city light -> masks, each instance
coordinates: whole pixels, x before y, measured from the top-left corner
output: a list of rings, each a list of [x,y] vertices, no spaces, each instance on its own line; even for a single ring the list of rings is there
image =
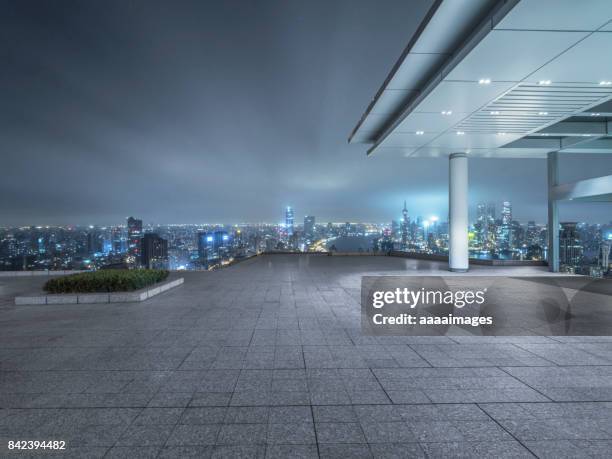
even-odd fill
[[[130,267],[143,267],[153,263],[160,263],[172,270],[214,270],[232,265],[234,261],[263,253],[278,252],[302,252],[357,251],[371,252],[395,250],[444,255],[448,253],[448,223],[434,213],[425,218],[409,215],[410,204],[407,199],[402,210],[391,223],[334,223],[316,224],[314,215],[304,216],[304,223],[294,221],[294,211],[291,207],[288,221],[272,224],[261,223],[257,224],[148,225],[136,218],[130,217],[127,225],[120,226],[22,227],[0,231],[0,264],[21,267],[25,254],[28,269],[98,269],[108,265],[125,264]],[[489,259],[545,260],[547,252],[546,227],[532,222],[520,223],[512,217],[512,204],[503,201],[501,213],[496,214],[494,204],[478,204],[476,219],[468,226],[470,256]],[[590,256],[583,265],[583,258],[573,255],[561,255],[565,267],[575,273],[588,271],[600,262],[604,275],[608,272],[598,259],[599,250],[606,250],[612,239],[612,225],[590,225],[582,223],[576,226],[585,243],[574,241],[572,247]],[[147,255],[155,245],[147,248],[147,244],[157,244],[162,253],[148,261]],[[290,224],[292,233],[287,229]]]

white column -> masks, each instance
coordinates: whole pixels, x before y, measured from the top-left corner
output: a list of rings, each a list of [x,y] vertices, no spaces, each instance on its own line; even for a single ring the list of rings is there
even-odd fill
[[[450,271],[461,272],[466,272],[469,267],[468,238],[468,159],[466,153],[452,153],[449,158],[449,267]]]
[[[555,272],[559,272],[559,223],[558,204],[555,196],[553,196],[553,188],[558,185],[559,177],[558,152],[549,152],[547,158],[548,180],[548,223],[547,227],[548,233],[548,261],[549,271]]]

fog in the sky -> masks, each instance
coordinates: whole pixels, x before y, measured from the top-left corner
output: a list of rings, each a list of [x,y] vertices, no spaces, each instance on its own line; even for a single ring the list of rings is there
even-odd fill
[[[281,221],[284,206],[293,205],[299,222],[304,214],[315,215],[319,221],[387,221],[398,218],[405,198],[411,217],[447,214],[447,160],[376,155],[366,159],[364,145],[347,145],[349,134],[428,9],[429,0],[316,0],[81,1],[11,0],[1,2],[0,27],[0,224],[113,224],[132,214],[141,217],[148,223]],[[481,160],[470,160],[471,206],[480,200],[494,201],[511,200],[517,219],[545,222],[546,172],[544,160]],[[567,160],[563,174],[591,176],[612,173],[611,160],[584,156]],[[561,216],[601,222],[611,220],[609,204],[563,206]]]

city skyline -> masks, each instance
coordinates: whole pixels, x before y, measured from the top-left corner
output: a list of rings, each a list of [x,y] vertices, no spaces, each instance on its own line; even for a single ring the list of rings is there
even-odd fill
[[[410,214],[404,200],[400,218],[384,222],[327,222],[319,220],[313,215],[304,215],[303,222],[295,217],[295,209],[289,205],[283,209],[284,221],[273,223],[211,224],[164,224],[144,222],[141,218],[130,216],[121,224],[105,225],[0,227],[0,270],[13,269],[31,270],[52,269],[117,269],[156,268],[178,270],[208,270],[221,268],[263,253],[310,252],[370,252],[385,254],[405,252],[447,257],[449,248],[449,222],[435,215],[423,216]],[[529,260],[540,263],[547,259],[547,227],[534,221],[521,222],[516,219],[513,204],[507,200],[500,203],[488,201],[478,204],[476,218],[468,224],[469,254],[472,259]],[[602,224],[564,221],[559,227],[562,269],[571,272],[580,272],[600,277],[609,275],[608,262],[612,238],[612,221]]]
[[[406,2],[388,0],[381,2],[259,2],[254,6],[232,1],[211,4],[185,1],[180,8],[165,2],[107,2],[104,6],[79,2],[11,2],[0,19],[4,36],[0,49],[8,61],[3,78],[0,138],[3,178],[0,182],[0,225],[99,223],[121,220],[136,208],[146,221],[278,221],[277,209],[289,204],[325,220],[384,221],[396,208],[395,202],[408,199],[412,214],[447,214],[447,161],[443,158],[406,158],[383,154],[367,159],[358,145],[347,145],[346,138],[356,119],[432,3],[427,0]],[[473,209],[482,198],[516,202],[519,219],[543,221],[546,217],[545,161],[473,159],[470,164],[470,197]],[[612,170],[611,160],[591,155],[567,156],[561,166],[564,182]],[[567,220],[605,221],[610,204],[564,204]]]

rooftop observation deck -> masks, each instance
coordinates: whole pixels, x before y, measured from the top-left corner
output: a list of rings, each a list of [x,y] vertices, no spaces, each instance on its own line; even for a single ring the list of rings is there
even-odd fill
[[[220,271],[185,273],[185,285],[139,304],[13,306],[11,298],[44,282],[41,278],[0,278],[0,456],[24,454],[6,449],[8,440],[66,440],[66,454],[76,457],[412,457],[472,456],[486,457],[580,456],[605,457],[612,446],[612,337],[373,337],[360,334],[360,276],[367,274],[447,274],[446,263],[377,256],[347,257],[272,255],[258,257]],[[470,275],[548,275],[544,268],[523,267],[511,268],[476,266]]]

